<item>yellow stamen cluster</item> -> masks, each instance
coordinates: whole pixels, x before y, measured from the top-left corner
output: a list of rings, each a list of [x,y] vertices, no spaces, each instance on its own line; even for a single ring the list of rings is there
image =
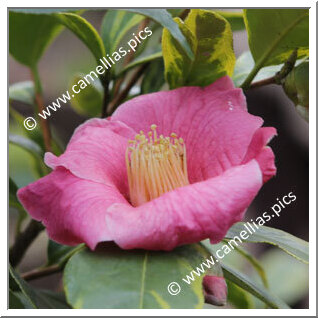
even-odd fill
[[[157,126],[153,124],[150,131],[146,136],[143,131],[136,135],[134,140],[129,140],[126,152],[126,162],[130,195],[130,199],[133,206],[137,206],[160,196],[164,193],[189,184],[187,172],[186,155],[186,148],[183,139],[178,137],[175,133],[171,133],[170,137],[158,136],[156,130]]]

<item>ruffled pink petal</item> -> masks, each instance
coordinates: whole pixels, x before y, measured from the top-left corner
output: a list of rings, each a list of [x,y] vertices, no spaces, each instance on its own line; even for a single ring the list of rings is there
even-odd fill
[[[167,136],[174,132],[184,139],[186,143],[189,179],[191,183],[201,181],[221,174],[228,169],[241,163],[244,158],[255,131],[262,125],[262,119],[249,114],[246,110],[246,101],[241,89],[234,88],[232,81],[229,77],[223,77],[206,88],[194,87],[183,87],[175,90],[144,95],[133,99],[125,103],[118,108],[110,120],[117,120],[123,122],[137,131],[141,130],[148,131],[151,124],[157,124],[158,133]]]
[[[87,122],[77,128],[67,147],[65,153],[58,157],[50,153],[45,153],[45,163],[53,169],[60,166],[67,168],[76,176],[85,179],[110,185],[114,185],[118,188],[120,192],[127,196],[128,194],[128,187],[125,160],[125,153],[127,145],[127,140],[134,137],[136,133],[124,124],[115,121],[111,122],[108,120],[94,119]]]
[[[217,306],[222,306],[226,304],[227,296],[227,286],[224,277],[206,275],[203,279],[203,286],[204,290],[205,302]]]
[[[75,245],[84,242],[93,250],[97,243],[102,241],[113,240],[106,225],[105,219],[107,207],[115,202],[119,202],[123,203],[127,202],[115,187],[110,186],[78,178],[65,169],[60,167],[48,175],[29,185],[23,188],[18,191],[18,197],[21,203],[33,218],[42,222],[47,228],[49,237],[59,243],[69,245]]]
[[[246,153],[245,157],[242,162],[243,164],[255,158],[258,162],[261,168],[263,175],[263,182],[267,182],[270,178],[276,174],[275,156],[271,148],[267,146],[267,145],[274,136],[277,135],[276,129],[272,127],[263,127],[258,129],[255,133]]]
[[[234,223],[241,220],[245,211],[259,190],[262,185],[262,173],[256,160],[252,160],[248,164],[231,168],[222,175],[184,187],[176,189],[138,207],[133,207],[128,204],[114,204],[108,208],[106,216],[108,227],[115,242],[121,247],[125,249],[139,248],[155,250],[170,250],[179,245],[193,243],[209,238],[213,244],[219,242]]]

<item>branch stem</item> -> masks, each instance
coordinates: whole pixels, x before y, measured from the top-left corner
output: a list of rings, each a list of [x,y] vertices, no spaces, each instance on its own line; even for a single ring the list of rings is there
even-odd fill
[[[42,93],[42,87],[37,67],[36,66],[31,69],[32,78],[34,83],[35,89],[35,103],[40,114],[45,109],[44,105]],[[51,145],[51,135],[48,121],[40,116],[40,124],[43,136],[44,143],[46,151],[52,152]]]
[[[297,58],[297,49],[295,49],[284,64],[280,71],[278,72],[273,76],[250,84],[250,89],[265,86],[270,84],[274,84],[281,85],[285,78],[292,70],[296,62]]]
[[[103,98],[102,111],[101,118],[105,118],[107,115],[107,108],[110,100],[109,83],[109,79],[107,77],[103,77],[101,80],[103,86],[104,94]]]
[[[258,81],[251,84],[249,88],[251,89],[260,87],[272,84],[276,84],[275,76],[272,76],[272,77]]]
[[[18,234],[16,239],[12,247],[10,248],[9,253],[9,258],[10,264],[14,267],[15,267],[19,264],[23,257],[26,251],[31,244],[38,235],[44,228],[44,227],[40,222],[33,220],[32,219],[24,231]]]
[[[63,267],[57,264],[53,264],[55,265],[47,266],[49,267],[38,268],[22,274],[21,277],[27,281],[43,277],[56,273],[62,270]]]
[[[132,76],[128,82],[125,88],[116,96],[114,98],[110,104],[109,105],[107,115],[108,113],[108,116],[112,114],[128,95],[130,90],[136,83],[139,80],[143,73],[146,69],[148,67],[149,63],[144,63],[146,64],[141,65],[137,70]]]

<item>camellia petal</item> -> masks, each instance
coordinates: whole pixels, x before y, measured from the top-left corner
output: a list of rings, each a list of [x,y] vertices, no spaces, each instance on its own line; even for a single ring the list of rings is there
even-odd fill
[[[254,134],[263,122],[261,118],[249,114],[246,110],[245,98],[241,89],[235,89],[229,77],[223,77],[211,85],[205,88],[195,87],[185,87],[166,92],[160,92],[141,96],[124,103],[113,115],[111,119],[121,121],[137,131],[147,131],[151,124],[155,123],[159,134],[167,136],[172,132],[183,138],[187,147],[189,179],[191,183],[201,181],[221,174],[233,166],[241,164]]]
[[[245,211],[254,198],[264,182],[271,178],[276,172],[273,151],[266,145],[276,133],[274,128],[261,128],[262,118],[251,115],[247,112],[245,98],[241,89],[235,89],[230,77],[223,77],[207,87],[184,87],[175,90],[144,95],[133,99],[120,106],[110,119],[92,119],[77,128],[64,154],[58,157],[47,152],[44,160],[54,171],[45,177],[19,190],[18,197],[23,205],[33,218],[42,221],[47,228],[49,236],[60,243],[72,245],[84,242],[93,250],[98,242],[112,240],[125,249],[140,248],[154,250],[170,250],[179,245],[192,243],[209,238],[212,244],[219,242],[234,223],[243,219]],[[127,171],[133,168],[129,156],[134,153],[134,164],[138,163],[138,141],[144,142],[142,133],[132,141],[141,130],[147,132],[150,128],[166,137],[173,133],[177,134],[183,150],[166,140],[170,148],[159,148],[169,150],[171,158],[175,158],[173,174],[184,173],[182,177],[175,176],[177,186],[167,185],[172,179],[160,188],[160,195],[148,196],[137,193],[137,201],[133,203],[129,193],[128,176]],[[162,182],[166,178],[160,174],[151,174],[149,178],[157,177],[156,182]],[[165,172],[172,171],[169,165]],[[173,148],[179,151],[175,156]],[[149,160],[145,151],[144,159]],[[142,170],[138,176],[144,177]],[[182,167],[177,168],[181,161]]]
[[[26,209],[35,220],[42,221],[47,228],[48,234],[50,238],[62,244],[71,245],[75,245],[84,242],[93,250],[98,242],[111,240],[112,238],[110,233],[106,226],[105,219],[107,207],[115,202],[120,202],[125,203],[126,201],[116,187],[78,178],[64,168],[59,167],[50,174],[23,188],[18,191],[18,198]]]
[[[75,175],[81,178],[110,185],[114,185],[118,188],[120,192],[127,196],[128,192],[127,176],[125,162],[125,152],[127,145],[127,140],[137,134],[133,130],[122,123],[106,120],[95,120],[90,120],[76,130],[64,154],[62,154],[59,158],[50,153],[46,153],[45,158],[45,163],[53,169],[60,166],[67,168]]]
[[[176,189],[142,205],[134,207],[127,203],[122,204],[116,203],[108,208],[106,216],[106,221],[112,237],[119,246],[125,249],[139,248],[157,250],[172,250],[175,246],[197,242],[210,237],[211,243],[216,243],[222,240],[227,231],[233,224],[241,219],[246,209],[252,201],[262,185],[262,173],[256,160],[252,160],[247,164],[231,168],[221,175],[207,180]]]
[[[242,163],[245,163],[254,158],[257,160],[261,168],[263,175],[263,181],[265,182],[269,180],[273,176],[276,174],[275,157],[273,151],[267,145],[270,141],[277,133],[275,128],[271,127],[263,127],[258,129],[255,133],[246,153],[245,157]]]

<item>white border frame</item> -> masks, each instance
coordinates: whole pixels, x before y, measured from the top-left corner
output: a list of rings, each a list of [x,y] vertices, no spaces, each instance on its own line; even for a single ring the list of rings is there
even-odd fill
[[[269,0],[262,2],[247,0],[236,1],[224,0],[220,2],[202,1],[181,1],[161,0],[156,7],[154,3],[138,0],[133,2],[125,0],[120,2],[91,0],[89,2],[91,8],[98,7],[118,8],[131,6],[149,8],[153,7],[168,8],[178,7],[189,8],[193,7],[208,8],[235,8],[258,7],[262,8],[277,7],[310,7],[310,81],[310,103],[309,148],[309,186],[309,246],[310,254],[309,273],[310,277],[309,286],[309,309],[239,309],[223,309],[211,312],[211,309],[169,309],[165,310],[155,309],[75,309],[71,310],[63,309],[31,309],[27,310],[7,309],[7,286],[4,282],[8,282],[8,266],[6,261],[2,261],[0,270],[2,285],[0,292],[0,316],[109,316],[119,316],[123,315],[136,316],[158,316],[163,315],[180,316],[209,316],[213,315],[222,316],[267,316],[271,315],[284,316],[316,316],[316,105],[316,6],[316,2],[304,0],[296,2],[276,0]],[[7,35],[8,31],[7,7],[25,7],[26,2],[22,0],[13,0],[1,5],[0,18],[2,43],[6,43],[6,49],[1,50],[1,56],[2,70],[6,70],[8,75],[8,46]],[[0,149],[8,149],[7,142],[8,117],[7,108],[8,99],[7,92],[7,79],[4,72],[0,79],[3,104],[0,108],[2,123],[0,127],[1,134]],[[1,187],[1,202],[6,203],[1,214],[1,245],[0,255],[8,255],[7,244],[8,235],[7,220],[7,198],[7,179],[2,178]],[[31,7],[82,7],[88,8],[86,2],[66,0],[56,0],[49,6],[39,0],[30,0],[26,3]],[[1,156],[1,166],[5,176],[8,166],[8,161]]]

